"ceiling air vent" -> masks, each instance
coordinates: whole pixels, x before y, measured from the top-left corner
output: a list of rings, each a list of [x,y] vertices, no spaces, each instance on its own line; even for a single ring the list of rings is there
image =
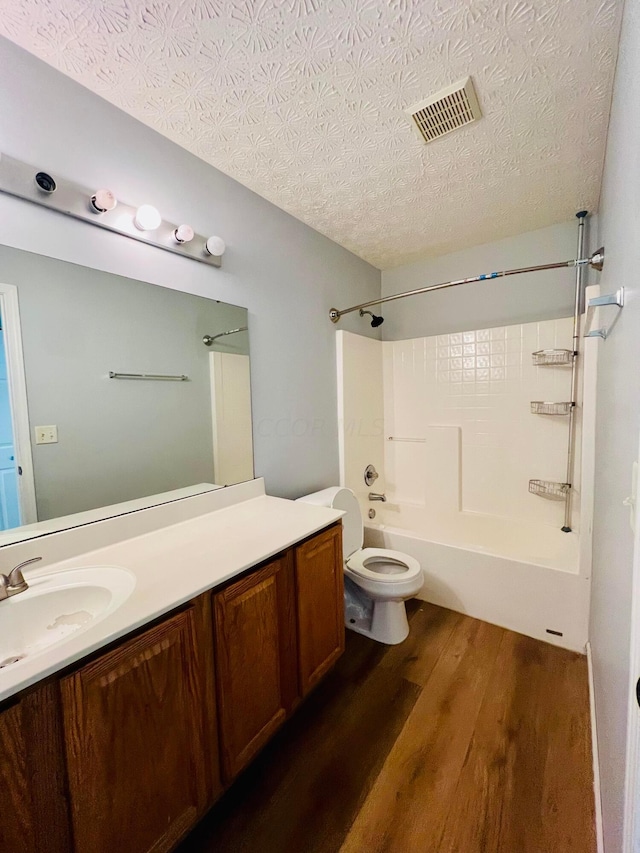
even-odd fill
[[[430,142],[456,129],[471,123],[481,117],[481,113],[471,78],[467,78],[442,90],[434,96],[406,110],[413,120],[424,141]]]

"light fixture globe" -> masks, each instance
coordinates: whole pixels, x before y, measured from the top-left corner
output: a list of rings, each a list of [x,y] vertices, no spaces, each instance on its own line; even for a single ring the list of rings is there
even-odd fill
[[[208,254],[216,257],[222,256],[226,248],[224,240],[217,236],[210,236],[205,243],[205,249]]]
[[[96,190],[90,199],[90,207],[93,212],[100,214],[114,209],[117,205],[117,200],[114,194],[110,189],[102,189]]]
[[[193,228],[187,224],[182,224],[175,229],[173,235],[176,242],[180,244],[191,242],[195,236]]]
[[[162,219],[158,210],[154,207],[148,204],[144,204],[138,208],[134,217],[134,223],[137,228],[142,231],[151,231],[155,230],[160,226]]]

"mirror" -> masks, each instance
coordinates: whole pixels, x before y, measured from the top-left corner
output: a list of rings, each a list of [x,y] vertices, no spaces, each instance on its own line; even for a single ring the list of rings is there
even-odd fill
[[[0,545],[20,540],[18,525],[45,521],[110,506],[105,516],[116,514],[112,505],[131,501],[147,505],[253,478],[247,309],[0,245],[0,299],[3,346],[0,367],[0,528],[11,532],[0,536]],[[164,494],[179,489],[187,490],[175,495]],[[47,523],[47,531],[60,528]],[[74,525],[63,519],[61,527]]]

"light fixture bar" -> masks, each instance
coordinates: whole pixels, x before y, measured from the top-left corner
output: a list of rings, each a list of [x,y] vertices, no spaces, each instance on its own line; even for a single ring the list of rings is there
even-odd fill
[[[98,213],[91,201],[96,192],[95,187],[85,187],[53,174],[55,190],[48,192],[43,191],[35,181],[36,174],[44,174],[41,169],[0,153],[0,192],[25,200],[85,222],[210,266],[221,267],[221,256],[208,253],[205,248],[208,238],[197,234],[192,240],[180,243],[175,240],[175,233],[178,225],[162,220],[156,230],[142,231],[134,223],[138,207],[130,206],[119,201],[113,209]]]

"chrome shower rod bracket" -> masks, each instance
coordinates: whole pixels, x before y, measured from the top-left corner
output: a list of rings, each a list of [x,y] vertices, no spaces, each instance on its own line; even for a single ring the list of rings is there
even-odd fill
[[[604,248],[600,248],[589,257],[575,259],[554,263],[506,270],[488,273],[462,279],[445,282],[383,297],[340,310],[332,307],[329,312],[329,317],[334,324],[338,323],[341,317],[346,314],[400,299],[446,288],[520,274],[556,269],[588,266],[601,272],[604,264]]]
[[[624,287],[620,287],[615,293],[600,296],[589,299],[588,306],[588,311],[594,308],[600,308],[612,306],[618,309],[612,321],[608,327],[603,327],[587,331],[583,337],[588,338],[599,337],[605,341],[618,320],[619,313],[624,307]]]
[[[217,339],[242,332],[248,331],[248,327],[240,327],[238,328],[222,332],[212,336],[207,334],[203,336],[202,340],[205,346],[210,347]]]

